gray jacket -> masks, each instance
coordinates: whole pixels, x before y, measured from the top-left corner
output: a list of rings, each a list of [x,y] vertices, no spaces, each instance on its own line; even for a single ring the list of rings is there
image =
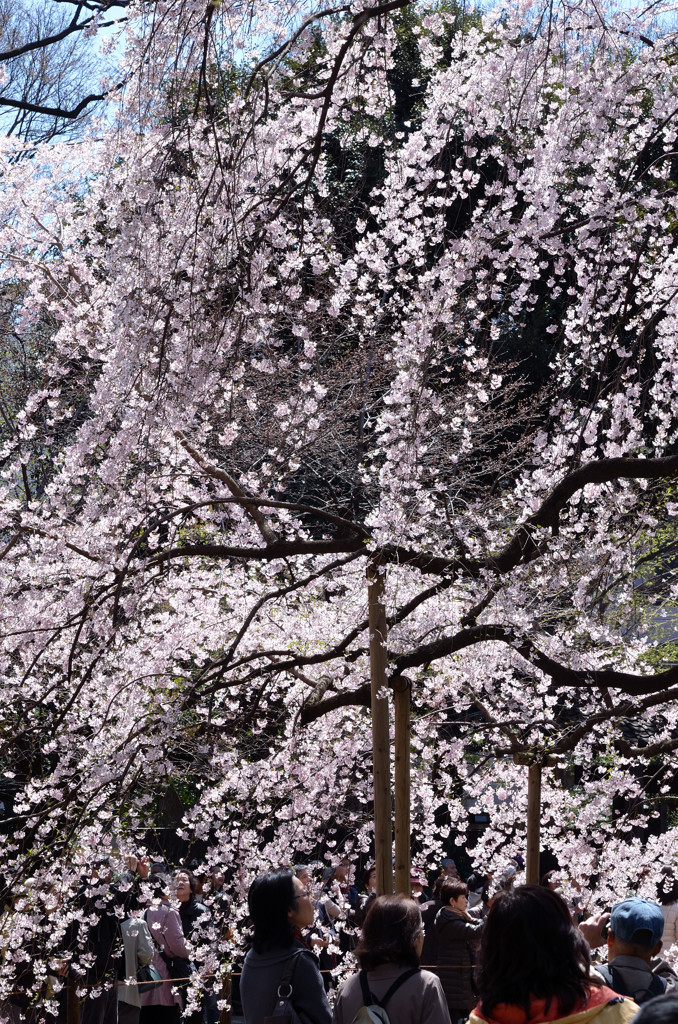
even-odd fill
[[[385,1008],[391,1024],[450,1024],[450,1016],[440,980],[432,972],[421,970],[416,974],[407,979],[388,1002]],[[359,975],[355,973],[342,984],[334,1005],[333,1024],[351,1024],[357,1012],[364,1004]],[[382,999],[392,984],[409,967],[387,962],[366,973],[370,990],[377,999]]]
[[[124,979],[136,979],[138,969],[151,963],[154,952],[154,945],[147,924],[143,918],[130,918],[121,923],[124,952]],[[123,982],[118,984],[118,1000],[140,1008],[141,1001],[136,984],[127,984]]]
[[[265,1018],[272,1015],[277,1001],[277,990],[286,965],[294,953],[300,949],[292,982],[291,1002],[297,1012],[302,1014],[313,1024],[331,1024],[331,1012],[316,959],[300,942],[291,947],[274,949],[260,954],[251,949],[245,958],[240,983],[240,995],[246,1024],[263,1024]]]

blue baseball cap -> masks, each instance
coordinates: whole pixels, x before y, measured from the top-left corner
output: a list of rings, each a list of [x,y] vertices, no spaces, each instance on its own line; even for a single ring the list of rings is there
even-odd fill
[[[614,935],[623,942],[635,944],[651,949],[661,939],[664,927],[664,919],[660,906],[654,902],[638,897],[632,897],[615,904],[612,908],[609,926]]]

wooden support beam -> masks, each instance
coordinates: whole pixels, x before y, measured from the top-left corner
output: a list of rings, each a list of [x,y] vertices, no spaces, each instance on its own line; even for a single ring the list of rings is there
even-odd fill
[[[395,892],[411,896],[410,874],[411,864],[411,815],[410,810],[411,800],[410,767],[410,720],[411,686],[410,681],[407,677],[399,676],[394,681],[395,733],[394,764],[395,768]]]
[[[542,765],[539,761],[528,766],[528,800],[527,823],[526,862],[526,883],[539,885],[540,841],[541,795],[541,779]]]
[[[373,758],[374,820],[376,883],[378,895],[393,894],[390,757],[390,741],[387,663],[387,636],[386,613],[383,600],[384,586],[384,568],[377,558],[369,561],[367,569],[370,666]]]
[[[67,1024],[80,1024],[80,1001],[77,995],[77,983],[74,978],[69,978],[66,983],[66,1020]]]

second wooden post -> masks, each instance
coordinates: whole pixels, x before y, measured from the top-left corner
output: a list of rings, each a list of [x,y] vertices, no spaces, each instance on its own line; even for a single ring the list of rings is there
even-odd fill
[[[410,722],[411,687],[409,678],[401,676],[394,678],[395,735],[394,755],[395,795],[395,892],[411,896],[411,861],[410,838],[411,826],[410,803]]]
[[[383,598],[384,590],[384,569],[377,558],[368,562],[367,575],[370,643],[371,705],[373,754],[374,824],[375,848],[376,885],[378,895],[393,894],[390,757],[390,742],[387,662],[387,637],[386,614]]]

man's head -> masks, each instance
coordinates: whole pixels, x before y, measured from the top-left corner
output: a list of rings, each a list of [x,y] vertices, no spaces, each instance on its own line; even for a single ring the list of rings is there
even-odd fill
[[[662,945],[661,938],[664,926],[664,919],[660,907],[651,901],[637,897],[632,897],[614,905],[610,916],[608,936],[608,960],[620,955],[631,955],[640,957],[648,962],[660,952]]]
[[[297,864],[293,866],[293,871],[304,887],[311,885],[312,881],[312,877],[308,866],[304,864]]]
[[[334,867],[334,878],[341,883],[347,882],[350,869],[350,861],[346,858],[342,858]]]
[[[639,1012],[633,1019],[633,1024],[674,1024],[678,1019],[678,994],[675,990],[665,995],[657,997],[647,1001],[641,1008]]]

